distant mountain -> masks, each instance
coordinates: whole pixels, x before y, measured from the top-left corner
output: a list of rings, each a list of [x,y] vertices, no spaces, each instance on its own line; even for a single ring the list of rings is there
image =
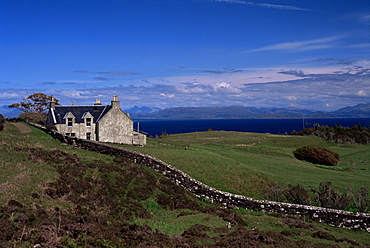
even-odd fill
[[[156,118],[173,118],[178,119],[197,118],[195,119],[202,118],[232,118],[244,116],[243,117],[254,115],[259,112],[257,108],[247,108],[239,106],[229,106],[227,107],[181,107],[171,108],[160,110],[150,115],[151,117]]]
[[[237,106],[215,107],[179,107],[162,109],[144,106],[140,107],[136,106],[132,108],[124,110],[125,112],[130,114],[132,118],[136,118],[139,116],[144,119],[222,119],[245,118],[301,118],[302,116],[314,118],[370,118],[370,103],[359,104],[358,105],[345,107],[334,111],[326,112],[316,111],[294,108],[261,108]],[[9,118],[18,117],[22,111],[14,108],[10,108],[6,105],[0,107],[0,114]]]
[[[160,110],[159,108],[152,108],[145,106],[141,107],[135,106],[132,108],[124,110],[124,112],[129,113],[133,118],[139,114],[148,114],[153,113]]]
[[[165,119],[221,119],[244,118],[301,118],[302,116],[315,118],[370,118],[370,103],[366,104],[359,104],[355,106],[342,108],[338,110],[329,112],[324,112],[293,108],[266,108],[246,107],[238,106],[216,107],[178,107],[165,109],[150,113],[151,112],[140,112],[140,118]]]
[[[293,108],[276,108],[272,109],[264,108],[249,107],[235,106],[228,106],[226,107],[181,107],[171,108],[160,110],[154,113],[141,116],[143,117],[163,119],[214,119],[251,118],[280,118],[296,116],[302,117],[304,115],[309,115],[313,113],[313,111]]]
[[[0,114],[1,114],[6,118],[13,118],[18,117],[21,112],[22,114],[22,111],[18,109],[14,108],[9,108],[8,105],[4,105],[0,107]]]
[[[354,118],[369,118],[370,116],[370,103],[365,103],[367,104],[360,104],[353,106],[349,106],[335,111],[329,112],[331,118],[332,117]]]

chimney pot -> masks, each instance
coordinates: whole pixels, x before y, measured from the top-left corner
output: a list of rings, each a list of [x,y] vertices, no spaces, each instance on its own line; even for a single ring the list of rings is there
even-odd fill
[[[52,97],[51,95],[50,108],[55,108],[56,104],[56,101],[53,95]]]
[[[119,102],[118,97],[119,96],[115,95],[114,94],[113,99],[111,102],[113,108],[120,108],[120,100]]]
[[[95,103],[93,104],[96,105],[102,105],[100,99],[96,99]]]

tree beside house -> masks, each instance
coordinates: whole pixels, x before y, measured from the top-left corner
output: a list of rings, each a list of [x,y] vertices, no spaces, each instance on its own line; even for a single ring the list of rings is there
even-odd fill
[[[10,108],[16,108],[24,112],[19,115],[18,119],[27,122],[29,121],[40,124],[44,124],[46,120],[47,115],[46,113],[49,107],[51,99],[52,101],[52,97],[53,99],[55,105],[59,105],[58,100],[54,98],[51,96],[48,96],[43,93],[35,93],[25,98],[19,103],[15,103],[8,106]]]

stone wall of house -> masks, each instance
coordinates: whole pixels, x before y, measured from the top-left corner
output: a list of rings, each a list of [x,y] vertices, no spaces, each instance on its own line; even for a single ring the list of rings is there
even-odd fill
[[[119,108],[113,108],[101,119],[100,119],[97,126],[99,135],[98,140],[102,142],[118,143],[125,144],[132,144],[133,136],[133,121]]]
[[[360,213],[354,213],[346,211],[303,205],[258,200],[217,190],[202,183],[194,179],[188,175],[172,166],[156,158],[127,149],[107,144],[91,141],[67,137],[55,132],[48,131],[43,129],[55,138],[74,146],[87,150],[117,157],[123,157],[130,160],[135,163],[148,167],[162,174],[173,181],[178,185],[198,196],[209,200],[224,207],[231,208],[238,208],[265,212],[269,212],[300,216],[316,221],[339,227],[351,229],[356,229],[370,232],[370,214]]]
[[[95,125],[93,122],[93,116],[89,113],[85,116],[84,121],[85,122],[80,123],[75,121],[75,116],[74,118],[73,114],[69,113],[66,117],[66,123],[62,124],[56,124],[55,126],[60,133],[65,134],[70,136],[74,136],[79,138],[86,139],[88,138],[88,133],[90,134],[89,136],[91,140],[95,140],[96,139],[95,134]],[[73,120],[72,126],[68,126],[67,123],[67,118],[72,118]],[[89,127],[86,122],[86,118],[91,118],[91,123]]]
[[[141,146],[145,146],[146,144],[146,140],[147,136],[145,134],[135,131],[133,131],[133,145]]]

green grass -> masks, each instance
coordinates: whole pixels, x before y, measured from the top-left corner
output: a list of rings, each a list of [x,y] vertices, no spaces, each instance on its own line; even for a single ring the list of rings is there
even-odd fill
[[[0,205],[4,204],[9,199],[14,199],[23,202],[27,202],[31,200],[29,197],[31,191],[41,192],[43,185],[49,180],[53,180],[57,175],[55,171],[52,167],[40,164],[33,163],[27,160],[27,155],[13,149],[17,147],[22,148],[28,147],[31,143],[34,147],[41,146],[40,142],[36,141],[35,133],[23,134],[19,134],[16,128],[11,124],[6,124],[7,132],[0,132],[0,175],[0,186],[3,194],[0,195]],[[45,146],[46,145],[54,141],[47,137]],[[25,141],[29,139],[32,143]]]
[[[244,210],[240,210],[236,212],[242,213],[249,229],[253,229],[261,231],[281,233],[280,232],[287,230],[294,233],[294,237],[291,238],[296,241],[307,241],[313,244],[318,242],[319,240],[311,237],[312,234],[318,231],[326,232],[334,236],[338,239],[350,238],[361,243],[366,243],[370,242],[370,235],[363,231],[349,230],[320,223],[311,222],[308,220],[303,220],[314,227],[312,229],[292,228],[283,224],[286,219],[277,217],[272,214],[269,214]],[[199,224],[214,228],[219,228],[224,233],[229,233],[236,230],[238,227],[233,226],[229,229],[227,226],[227,222],[216,216],[202,213],[197,213],[179,217],[178,214],[182,211],[172,211],[161,209],[155,211],[150,219],[136,219],[133,223],[140,225],[147,225],[153,229],[151,230],[160,230],[169,235],[175,235],[180,234],[195,224]],[[321,243],[333,244],[333,241],[320,240]],[[345,243],[340,243],[340,245],[345,246]],[[190,213],[188,209],[183,211]],[[207,233],[211,237],[213,233]]]
[[[369,146],[357,145],[337,145],[311,137],[296,137],[246,133],[224,132],[207,132],[176,135],[172,135],[160,140],[161,144],[156,140],[149,139],[146,148],[128,147],[154,156],[171,164],[203,182],[219,189],[241,194],[258,196],[258,189],[268,182],[277,181],[282,184],[287,183],[297,183],[316,186],[330,175],[331,181],[338,185],[343,178],[357,187],[369,186]],[[0,205],[4,205],[8,200],[13,199],[30,206],[36,204],[48,209],[53,209],[57,207],[64,209],[73,207],[73,203],[57,199],[43,198],[35,199],[30,196],[31,192],[41,194],[48,182],[54,181],[58,174],[53,167],[45,163],[35,163],[28,159],[25,153],[16,151],[16,148],[39,148],[50,151],[58,149],[70,154],[75,154],[86,164],[99,160],[109,163],[114,159],[108,156],[82,150],[70,146],[64,145],[37,129],[27,134],[21,134],[8,122],[6,131],[0,133],[0,190]],[[164,209],[156,200],[161,191],[156,190],[150,198],[137,202],[150,212],[149,218],[135,218],[131,223],[150,226],[153,231],[157,229],[171,236],[180,235],[191,226],[198,224],[215,228],[206,235],[212,237],[221,233],[227,234],[234,231],[239,227],[226,228],[227,222],[218,216],[194,211],[189,209],[173,210]],[[290,239],[307,241],[313,244],[337,244],[332,241],[320,240],[312,238],[311,234],[320,230],[331,234],[338,238],[350,238],[362,244],[370,244],[370,235],[365,232],[332,227],[328,225],[306,221],[315,226],[314,230],[291,228],[280,224],[286,219],[267,214],[239,209],[235,211],[240,213],[247,224],[244,228],[278,232],[288,230],[296,234]],[[311,145],[320,146],[334,150],[342,156],[342,166],[344,161],[351,162],[351,167],[347,170],[337,171],[321,168],[295,159],[292,154],[293,149],[302,145]],[[99,171],[83,167],[85,175],[100,177]],[[69,237],[65,237],[71,247],[79,245]],[[211,240],[201,240],[199,244],[210,244]],[[112,176],[107,179],[114,181],[116,177]],[[182,212],[189,213],[189,215],[178,215]],[[205,200],[204,205],[210,204]],[[100,242],[110,242],[104,240]]]
[[[169,135],[159,140],[155,139],[148,139],[148,145],[144,147],[127,147],[143,153],[149,154],[162,160],[180,169],[204,183],[221,190],[258,198],[261,190],[268,182],[275,182],[283,186],[287,184],[300,184],[308,188],[315,188],[321,183],[327,181],[333,182],[333,186],[343,192],[347,186],[353,186],[355,191],[361,187],[370,188],[370,145],[349,145],[345,144],[339,145],[314,137],[308,137],[252,133],[213,131],[211,132],[203,132]],[[340,167],[329,167],[317,166],[294,158],[293,152],[296,148],[309,145],[326,148],[341,154]]]
[[[175,211],[165,210],[161,209],[163,210],[158,210],[153,213],[152,218],[148,219],[136,219],[133,223],[140,225],[148,225],[154,230],[158,229],[169,235],[175,235],[180,234],[195,224],[199,224],[214,228],[222,227],[226,227],[227,222],[223,220],[219,217],[213,215],[202,213],[192,214],[178,217],[181,211]],[[188,210],[182,210],[188,212]]]
[[[263,214],[259,213],[251,214],[249,213],[247,221],[248,226],[252,229],[257,229],[263,231],[271,231],[279,233],[285,230],[292,231],[295,235],[292,239],[297,241],[302,240],[307,241],[313,243],[317,242],[317,239],[311,237],[312,234],[318,231],[326,232],[334,236],[339,239],[349,238],[355,240],[360,240],[367,239],[366,234],[364,236],[364,232],[361,231],[349,230],[341,228],[329,226],[324,224],[312,222],[305,220],[306,222],[314,227],[313,229],[291,228],[283,224],[286,219],[278,218],[274,217],[273,214]],[[327,245],[332,242],[327,241]],[[340,243],[340,245],[344,246],[344,243]],[[323,239],[321,242],[325,242]]]
[[[37,129],[31,126],[33,132],[24,134],[19,133],[18,129],[11,123],[6,123],[6,130],[0,133],[0,187],[2,194],[0,194],[0,205],[5,204],[10,198],[26,204],[36,201],[31,196],[32,192],[41,195],[48,182],[54,181],[58,174],[52,166],[44,163],[36,163],[28,159],[28,154],[16,150],[27,148],[38,148],[46,150],[53,150],[58,149],[68,153],[72,154],[77,152],[79,156],[86,164],[98,159],[111,162],[113,158],[108,156],[94,153],[83,150],[75,150],[71,147],[63,144],[57,140]],[[40,204],[48,204],[48,201],[44,201],[42,198],[38,200]],[[60,202],[61,207],[66,203]]]

